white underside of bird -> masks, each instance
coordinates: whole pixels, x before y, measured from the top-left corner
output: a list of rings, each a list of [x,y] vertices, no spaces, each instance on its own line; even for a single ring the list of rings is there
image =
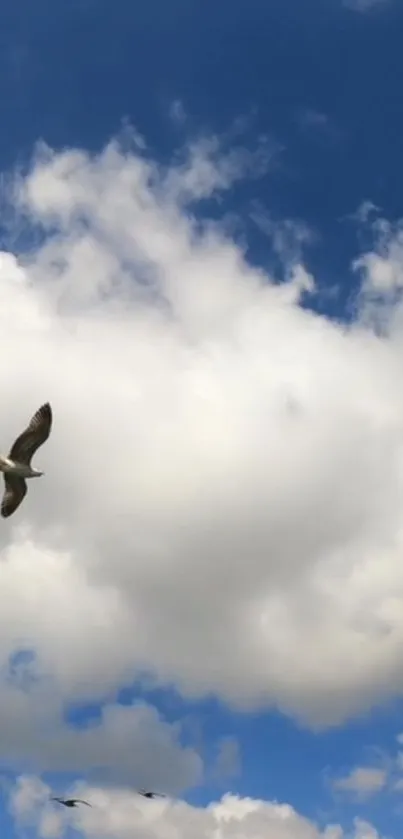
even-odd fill
[[[4,455],[0,455],[0,471],[4,473],[28,479],[28,478],[39,477],[45,474],[41,471],[21,463],[12,460]]]

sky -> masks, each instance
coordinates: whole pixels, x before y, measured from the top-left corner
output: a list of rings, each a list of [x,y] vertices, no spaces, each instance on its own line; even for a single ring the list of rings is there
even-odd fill
[[[3,839],[399,839],[403,824],[403,336],[402,0],[151,0],[135,3],[124,0],[17,0],[0,8],[0,88],[3,120],[0,136],[0,333],[2,337],[0,448],[5,454],[38,407],[49,400],[54,414],[52,434],[33,462],[45,475],[30,483],[26,499],[0,530],[0,833]],[[68,810],[50,800],[53,795],[84,797],[91,805]],[[152,802],[137,794],[142,787],[166,794]]]

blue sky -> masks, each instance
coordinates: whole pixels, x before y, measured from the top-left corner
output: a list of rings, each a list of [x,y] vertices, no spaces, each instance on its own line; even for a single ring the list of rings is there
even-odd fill
[[[251,176],[237,178],[220,194],[207,190],[203,200],[186,210],[202,222],[212,217],[241,248],[248,266],[289,281],[297,264],[315,278],[316,294],[297,299],[296,308],[309,309],[326,321],[349,323],[356,318],[363,275],[352,266],[362,254],[373,254],[364,267],[377,292],[373,259],[383,256],[398,274],[402,258],[399,222],[403,215],[403,172],[401,164],[403,53],[401,49],[403,6],[400,0],[381,0],[363,5],[333,0],[168,0],[128,1],[80,0],[64,2],[18,0],[1,11],[0,77],[3,124],[0,140],[0,169],[9,178],[17,169],[26,174],[38,141],[44,141],[57,155],[79,148],[92,160],[116,136],[133,126],[146,143],[145,157],[165,171],[184,159],[186,148],[214,135],[220,148],[216,158],[241,148],[255,155]],[[299,709],[298,684],[271,693],[269,676],[268,687],[233,690],[218,673],[196,677],[197,665],[189,662],[190,683],[184,666],[144,650],[131,670],[124,666],[93,691],[66,687],[70,675],[60,675],[61,704],[56,716],[70,732],[98,723],[106,706],[130,706],[145,700],[168,724],[179,724],[179,742],[202,756],[204,774],[169,791],[202,808],[228,791],[239,796],[287,803],[320,827],[337,823],[349,832],[356,817],[374,825],[380,836],[398,837],[402,824],[401,791],[390,791],[399,774],[397,738],[403,729],[400,679],[387,689],[364,678],[352,700],[346,693],[335,713],[315,728],[315,708],[331,702],[331,682],[311,696],[308,675]],[[129,770],[120,777],[117,763],[102,772],[69,756],[63,764],[63,750],[47,765],[33,746],[28,754],[12,745],[1,761],[6,779],[0,814],[0,834],[7,839],[60,835],[60,824],[49,834],[37,819],[31,826],[24,823],[24,801],[15,817],[10,814],[10,791],[18,776],[37,775],[59,793],[78,780],[90,785],[128,786]],[[336,788],[338,778],[348,778],[357,767],[386,773],[380,791]],[[59,536],[47,533],[46,508],[37,508],[33,519],[21,519],[34,543],[56,551]],[[3,249],[25,258],[32,241],[19,221],[3,225]],[[215,771],[217,754],[225,738],[236,744],[239,766],[222,778]],[[21,622],[8,654],[37,644]],[[140,664],[156,676],[159,688],[133,687]],[[72,554],[100,547],[80,532],[67,545]],[[125,550],[117,526],[103,537],[113,557]],[[49,676],[52,658],[45,641],[38,658],[41,675]],[[5,537],[7,551],[27,538],[17,530]],[[50,264],[42,253],[32,268],[40,278]],[[357,619],[372,620],[371,599],[365,600]],[[144,782],[137,767],[131,785],[153,782],[149,765]],[[68,827],[64,835],[92,836],[85,823],[75,835]],[[91,680],[84,670],[72,679],[72,685]],[[386,228],[372,224],[377,218],[387,222],[386,244],[379,241]],[[75,495],[72,483],[62,489],[67,503]],[[225,574],[218,573],[217,590],[227,586]],[[38,202],[34,222],[44,223]],[[144,526],[133,512],[133,528]],[[105,569],[101,580],[114,582]],[[138,632],[148,632],[139,618]],[[366,218],[365,201],[373,205]],[[163,620],[158,631],[169,632]],[[30,686],[21,689],[30,699]],[[236,660],[238,635],[232,652]],[[133,153],[129,138],[127,156]]]

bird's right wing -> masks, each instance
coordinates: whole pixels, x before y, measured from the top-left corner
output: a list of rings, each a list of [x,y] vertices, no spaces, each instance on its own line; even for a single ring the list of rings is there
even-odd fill
[[[34,415],[26,429],[19,436],[15,441],[8,456],[13,460],[29,464],[35,451],[48,439],[51,430],[52,422],[52,411],[49,403],[44,403]]]
[[[27,488],[25,480],[18,476],[5,473],[4,476],[5,486],[5,490],[1,504],[1,513],[2,517],[6,518],[12,515],[21,503],[27,492]]]

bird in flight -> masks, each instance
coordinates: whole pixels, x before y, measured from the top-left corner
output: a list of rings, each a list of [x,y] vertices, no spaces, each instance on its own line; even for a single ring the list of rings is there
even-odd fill
[[[36,451],[49,437],[52,424],[52,411],[49,403],[45,403],[35,413],[26,429],[20,434],[13,444],[8,456],[0,455],[0,471],[4,473],[5,489],[0,509],[2,517],[6,518],[12,515],[25,497],[27,490],[25,478],[39,477],[45,473],[31,467],[31,460]]]
[[[164,794],[156,792],[144,790],[145,789],[142,789],[137,792],[144,797],[151,799],[158,797],[166,797]]]
[[[65,799],[57,797],[52,797],[52,799],[50,800],[56,801],[63,805],[67,807],[72,808],[76,806],[81,803],[82,804],[84,804],[88,806],[92,806],[92,805],[85,801],[80,799]]]

